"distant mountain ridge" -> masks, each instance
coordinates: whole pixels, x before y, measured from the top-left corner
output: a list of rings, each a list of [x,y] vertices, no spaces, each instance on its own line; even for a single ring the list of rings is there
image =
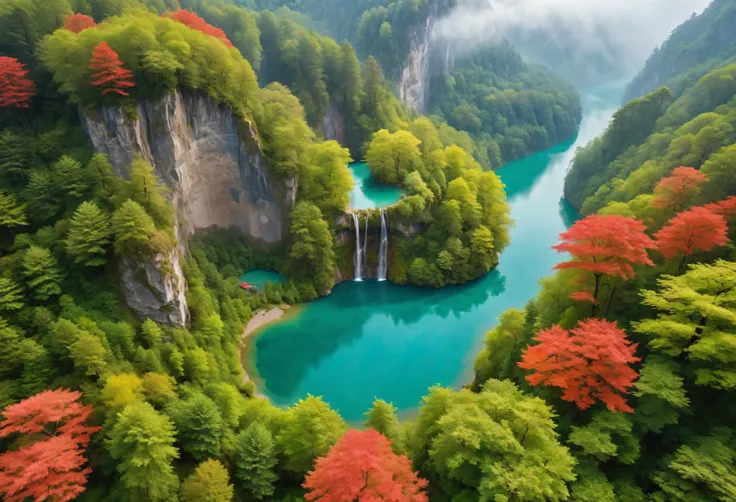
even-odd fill
[[[676,98],[706,74],[715,69],[736,62],[736,0],[714,0],[701,15],[695,15],[675,29],[670,36],[659,48],[654,51],[641,71],[628,85],[624,94],[624,104],[634,99],[645,95],[662,86],[669,86]]]

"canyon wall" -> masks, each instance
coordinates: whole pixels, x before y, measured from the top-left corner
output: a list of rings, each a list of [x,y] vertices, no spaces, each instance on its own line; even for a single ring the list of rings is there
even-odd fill
[[[185,250],[187,238],[197,229],[213,226],[238,228],[255,243],[264,246],[280,245],[288,236],[288,215],[295,205],[298,187],[296,177],[281,178],[270,173],[253,123],[235,116],[230,108],[218,104],[204,94],[178,91],[159,99],[139,102],[134,114],[120,108],[106,107],[94,113],[82,112],[82,122],[97,153],[106,154],[116,174],[127,178],[129,165],[138,154],[154,167],[154,171],[170,190],[170,199],[176,211],[180,249],[167,256],[156,256],[140,263],[126,258],[120,262],[123,292],[130,307],[141,317],[183,326],[189,320],[185,296],[186,284],[181,270],[179,253]]]

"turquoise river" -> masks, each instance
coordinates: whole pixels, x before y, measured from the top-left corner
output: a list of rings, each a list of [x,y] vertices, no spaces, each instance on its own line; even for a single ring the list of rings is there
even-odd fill
[[[289,406],[308,394],[321,396],[348,421],[360,421],[376,397],[392,402],[402,414],[411,414],[432,385],[460,387],[471,379],[474,357],[482,346],[483,337],[504,310],[522,306],[539,291],[539,282],[563,258],[551,249],[560,233],[576,220],[576,212],[561,197],[564,177],[576,148],[585,144],[603,131],[620,101],[620,84],[583,90],[584,116],[577,139],[506,165],[498,171],[505,185],[515,225],[511,232],[511,244],[501,256],[500,265],[485,277],[465,285],[429,290],[374,281],[350,282],[337,285],[330,296],[298,307],[283,319],[264,327],[250,338],[244,354],[244,365],[262,392],[275,404]]]

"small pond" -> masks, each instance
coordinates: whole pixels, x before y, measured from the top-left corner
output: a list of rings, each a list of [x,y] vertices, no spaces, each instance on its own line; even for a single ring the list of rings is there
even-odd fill
[[[265,287],[267,281],[273,284],[288,282],[288,278],[276,272],[264,270],[253,270],[247,272],[240,276],[240,282],[246,282],[262,291]]]
[[[398,202],[404,192],[401,188],[395,186],[383,184],[376,181],[372,176],[367,163],[357,162],[349,165],[354,181],[354,187],[350,194],[350,207],[353,209],[371,209],[387,207]]]

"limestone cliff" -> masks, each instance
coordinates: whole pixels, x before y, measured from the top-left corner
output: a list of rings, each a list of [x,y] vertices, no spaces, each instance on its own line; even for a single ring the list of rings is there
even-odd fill
[[[419,113],[425,113],[429,102],[430,84],[430,77],[435,73],[445,72],[450,61],[449,46],[445,45],[440,46],[434,35],[435,24],[439,17],[447,11],[451,4],[451,0],[435,0],[430,3],[430,11],[424,23],[417,26],[407,34],[410,38],[410,47],[408,55],[399,75],[397,92],[402,102],[406,105]]]
[[[117,174],[126,177],[128,166],[138,153],[153,166],[156,173],[170,190],[170,197],[177,214],[177,234],[180,238],[180,249],[167,256],[159,256],[139,262],[124,258],[121,263],[123,292],[130,307],[142,318],[150,318],[159,322],[180,325],[187,323],[188,315],[185,294],[186,286],[177,254],[186,247],[186,240],[196,229],[213,226],[238,228],[254,242],[267,246],[281,244],[288,235],[288,215],[295,205],[298,186],[295,178],[280,178],[270,173],[253,124],[236,117],[229,108],[218,104],[205,95],[187,92],[176,92],[159,99],[139,103],[132,118],[124,109],[108,107],[93,113],[82,113],[82,121],[96,152],[106,154]]]
[[[327,108],[323,122],[322,132],[325,140],[334,140],[344,147],[346,146],[345,127],[345,120],[339,108],[333,103],[331,101]]]
[[[281,243],[288,233],[287,218],[296,201],[297,183],[295,178],[280,179],[269,172],[253,124],[235,117],[229,108],[217,104],[205,95],[176,92],[156,100],[142,102],[137,106],[135,118],[129,118],[121,108],[103,108],[96,117],[83,113],[83,122],[96,152],[106,154],[117,173],[126,177],[126,169],[136,154],[141,154],[155,169],[156,173],[170,189],[172,202],[176,209],[179,229],[185,239],[197,228],[236,226],[252,239],[267,245]]]

